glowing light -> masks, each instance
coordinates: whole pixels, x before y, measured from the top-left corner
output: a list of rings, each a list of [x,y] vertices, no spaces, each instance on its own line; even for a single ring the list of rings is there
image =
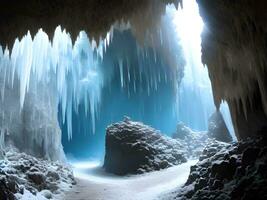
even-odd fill
[[[178,10],[180,11],[175,12],[174,19],[174,23],[175,23],[177,27],[177,31],[179,35],[182,40],[188,40],[193,42],[197,44],[199,44],[200,40],[200,35],[203,29],[204,25],[204,24],[201,17],[200,18],[198,6],[195,0],[187,0],[182,4],[184,4],[183,9]]]
[[[204,25],[199,13],[199,9],[196,0],[185,0],[183,9],[177,11],[170,8],[169,12],[173,12],[173,22],[176,26],[177,36],[180,40],[182,45],[186,64],[183,78],[178,95],[178,112],[182,121],[186,122],[191,128],[198,129],[205,124],[205,129],[208,129],[208,119],[215,110],[211,84],[208,73],[207,67],[204,67],[201,61],[201,35]],[[231,117],[227,103],[225,102],[220,109],[229,130],[233,138],[235,139]],[[187,116],[189,112],[191,116]]]

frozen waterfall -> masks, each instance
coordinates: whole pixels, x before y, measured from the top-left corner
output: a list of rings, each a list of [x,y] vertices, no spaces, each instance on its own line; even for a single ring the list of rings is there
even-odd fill
[[[97,49],[94,40],[91,44],[89,39],[85,33],[81,32],[73,45],[69,34],[59,26],[55,31],[52,42],[49,41],[47,34],[40,29],[33,39],[29,32],[20,40],[16,39],[10,55],[6,48],[5,53],[1,52],[0,69],[4,74],[4,78],[1,93],[2,101],[5,97],[5,87],[8,85],[13,88],[15,79],[19,79],[19,87],[20,109],[23,109],[26,95],[29,91],[31,79],[35,80],[34,84],[42,83],[47,85],[51,84],[55,87],[51,95],[56,95],[57,101],[60,102],[63,120],[67,119],[69,127],[68,131],[70,139],[72,135],[71,119],[72,109],[77,109],[78,105],[83,101],[89,106],[92,122],[94,124],[101,91],[102,83],[101,73],[99,72],[97,56],[101,57],[103,53],[103,44],[110,40],[109,35]]]

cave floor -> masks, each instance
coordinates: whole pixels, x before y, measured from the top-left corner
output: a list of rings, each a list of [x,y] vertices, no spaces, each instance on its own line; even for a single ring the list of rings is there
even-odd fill
[[[191,165],[195,165],[196,161],[189,161],[189,162],[160,171],[148,173],[141,175],[121,177],[115,176],[105,173],[99,164],[89,163],[74,165],[74,174],[76,178],[77,184],[70,190],[66,193],[64,199],[67,200],[142,200],[146,200],[159,199],[159,196],[165,193],[168,193],[185,183],[188,177]]]

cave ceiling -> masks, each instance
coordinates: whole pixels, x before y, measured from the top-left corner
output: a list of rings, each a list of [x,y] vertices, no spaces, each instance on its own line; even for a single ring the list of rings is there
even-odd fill
[[[143,32],[150,27],[154,26],[158,18],[165,12],[166,4],[174,3],[177,8],[181,0],[26,0],[2,0],[0,8],[0,42],[2,46],[8,45],[10,48],[16,38],[20,38],[26,34],[29,29],[32,36],[41,28],[47,33],[50,39],[52,38],[55,29],[59,24],[70,33],[72,39],[75,39],[80,31],[83,30],[87,32],[90,38],[94,38],[97,40],[101,37],[105,37],[106,33],[110,30],[111,26],[116,22],[130,23],[136,34],[143,34],[138,32]]]

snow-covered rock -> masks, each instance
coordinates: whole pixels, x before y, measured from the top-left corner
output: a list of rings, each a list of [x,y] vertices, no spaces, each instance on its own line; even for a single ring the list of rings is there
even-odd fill
[[[250,139],[236,143],[229,144],[221,142],[214,141],[205,148],[197,164],[191,168],[189,177],[184,187],[176,191],[176,199],[209,200],[209,199],[214,200],[229,199],[233,200],[246,199],[246,200],[255,199],[260,200],[267,199],[267,139],[266,138]]]
[[[181,143],[178,141],[166,136],[164,136],[158,131],[140,122],[136,122],[132,121],[127,117],[124,121],[110,125],[107,129],[106,134],[106,151],[104,163],[104,167],[107,172],[109,172],[120,175],[131,174],[135,174],[158,170],[162,169],[176,165],[186,162],[185,153],[184,149]]]
[[[214,112],[209,119],[209,127],[208,131],[196,131],[192,130],[183,123],[181,122],[178,123],[176,131],[171,137],[179,141],[185,149],[187,158],[192,159],[198,159],[202,152],[204,148],[208,145],[214,140],[228,143],[232,141],[232,138],[227,128],[221,113],[218,111]]]
[[[188,158],[193,159],[197,159],[201,154],[205,146],[207,145],[208,141],[208,137],[207,132],[199,132],[191,130],[191,129],[181,122],[179,123],[178,123],[176,131],[173,135],[172,137],[181,143],[186,152],[187,159]]]
[[[8,148],[5,152],[4,159],[0,161],[0,199],[6,199],[10,200],[15,199],[29,200],[40,199],[58,199],[62,196],[64,191],[68,190],[75,182],[72,171],[68,166],[58,162],[53,162],[46,160],[39,159],[31,156],[24,153],[19,153],[16,149],[12,148]]]

